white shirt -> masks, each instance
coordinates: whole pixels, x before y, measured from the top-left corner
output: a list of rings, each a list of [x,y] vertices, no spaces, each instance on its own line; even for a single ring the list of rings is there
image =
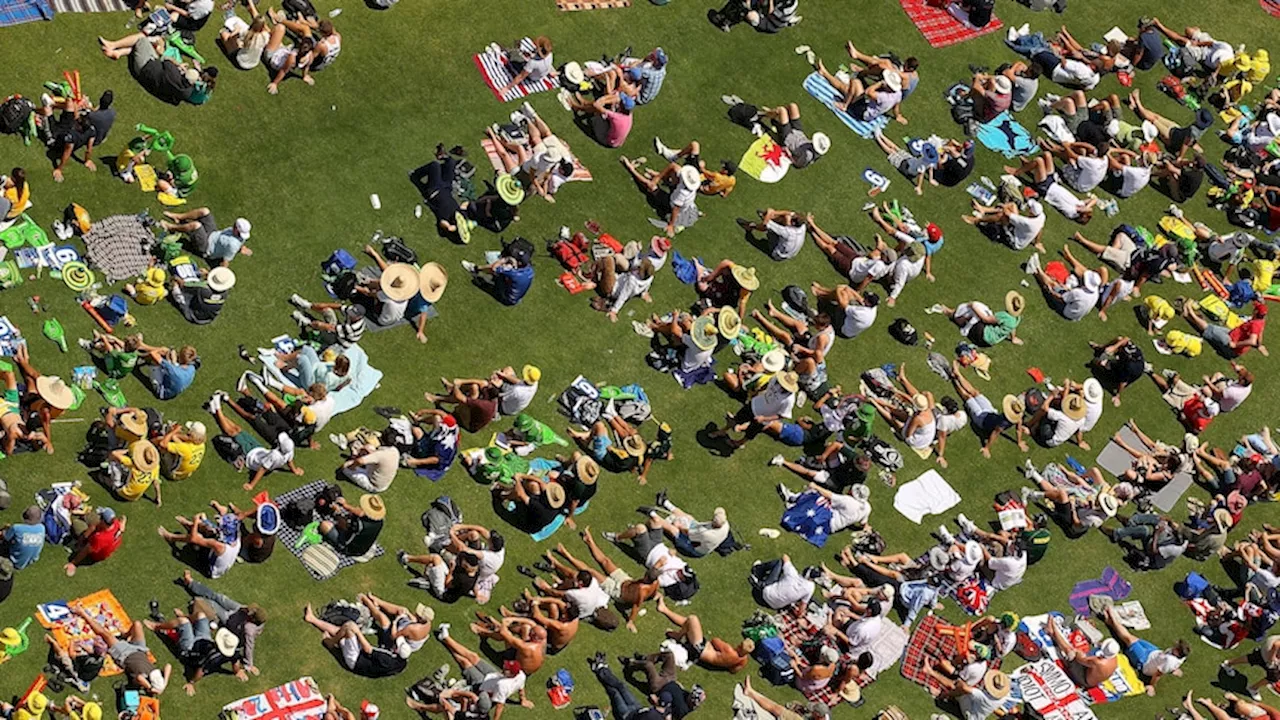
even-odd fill
[[[185,5],[180,5],[188,14],[191,20],[200,20],[210,15],[214,8],[214,4],[213,0],[193,0]]]
[[[671,191],[669,201],[672,208],[679,207],[683,208],[696,205],[696,200],[697,190],[688,188],[682,183],[678,183],[675,188]]]
[[[878,307],[869,307],[852,304],[846,307],[844,320],[841,327],[841,335],[846,338],[852,339],[873,325],[878,313]]]
[[[250,471],[255,472],[260,469],[270,472],[284,468],[293,458],[295,445],[291,438],[285,433],[280,433],[277,438],[275,447],[269,449],[261,447],[255,448],[246,455],[245,464]]]
[[[1064,305],[1062,313],[1065,318],[1072,321],[1077,321],[1085,317],[1097,304],[1099,297],[1099,292],[1090,292],[1082,286],[1068,290],[1062,294],[1062,301]]]
[[[865,256],[854,259],[850,265],[849,279],[855,284],[859,284],[868,277],[875,281],[881,278],[888,272],[889,267],[882,259]]]
[[[892,275],[889,296],[895,299],[899,296],[907,283],[916,277],[923,271],[925,256],[914,262],[904,256],[895,261],[891,269]]]
[[[505,547],[499,551],[492,551],[486,550],[476,553],[479,557],[477,573],[477,578],[485,578],[495,576],[505,562]]]
[[[1065,443],[1073,437],[1083,427],[1083,420],[1079,421],[1072,420],[1062,412],[1054,408],[1048,408],[1045,419],[1054,423],[1054,433],[1046,444],[1050,447],[1056,447]]]
[[[692,522],[686,533],[690,541],[699,551],[708,552],[716,548],[725,541],[730,531],[730,527],[728,523],[717,529],[709,522]]]
[[[1122,168],[1114,174],[1121,179],[1121,185],[1116,194],[1120,198],[1129,198],[1148,185],[1151,175],[1151,167],[1139,167],[1130,165]]]
[[[691,335],[686,334],[683,338],[683,342],[685,349],[682,359],[682,370],[686,372],[691,372],[697,369],[710,364],[714,353],[714,348],[707,350],[700,349],[694,342]]]
[[[653,570],[657,564],[665,558],[662,568],[658,572],[658,582],[661,587],[668,587],[678,582],[680,572],[687,568],[687,564],[665,545],[659,544],[652,549],[645,560],[646,569]]]
[[[383,326],[388,326],[398,322],[404,318],[408,301],[394,301],[384,293],[379,291],[377,297],[380,307],[380,312],[376,320],[376,324]]]
[[[527,83],[539,82],[553,72],[554,68],[554,61],[553,54],[548,54],[545,58],[533,57],[526,62],[524,68],[528,73]]]
[[[872,508],[868,502],[846,494],[836,494],[831,497],[831,506],[830,533],[837,533],[849,527],[864,525],[869,517]]]
[[[526,674],[522,671],[509,679],[500,673],[494,673],[484,679],[478,686],[478,691],[489,696],[494,704],[505,703],[511,696],[517,696],[524,687],[527,679]]]
[[[792,563],[786,562],[783,566],[782,572],[778,581],[763,588],[761,592],[762,598],[769,607],[775,610],[780,610],[811,597],[815,588],[815,584],[802,576]]]
[[[1038,202],[1032,200],[1028,201],[1029,211],[1034,213],[1034,215],[1013,214],[1008,220],[1012,234],[1011,244],[1015,250],[1021,250],[1032,244],[1042,231],[1046,222],[1046,218],[1043,211]],[[1031,208],[1035,208],[1034,212]]]
[[[518,383],[510,383],[504,382],[499,392],[499,413],[504,416],[512,416],[518,414],[530,405],[538,389],[538,383],[528,384],[522,381]]]
[[[766,230],[773,243],[770,253],[771,257],[776,260],[786,260],[796,256],[803,247],[806,235],[807,226],[803,224],[797,226],[785,225],[771,220],[766,226]]]
[[[636,274],[628,272],[617,278],[612,299],[608,311],[616,313],[632,298],[640,296],[649,291],[654,279],[653,275],[646,279],[642,279]]]
[[[956,412],[948,414],[935,413],[937,432],[950,434],[958,431],[964,428],[968,425],[968,416],[964,410],[960,410]]]
[[[997,590],[1006,590],[1021,582],[1027,569],[1027,558],[1026,553],[1011,557],[993,557],[988,563],[988,567],[994,574],[991,585]]]
[[[603,591],[597,581],[593,578],[590,584],[584,588],[576,588],[564,591],[564,597],[578,609],[578,619],[587,618],[594,614],[597,610],[608,606],[610,602],[608,594]]]
[[[335,413],[336,407],[336,399],[331,392],[322,400],[314,402],[308,406],[316,416],[316,431],[320,430],[324,428],[332,418]]]
[[[1055,182],[1046,189],[1044,200],[1061,213],[1068,219],[1074,220],[1079,217],[1083,209],[1083,202],[1061,183]]]
[[[773,416],[791,418],[796,401],[796,395],[782,387],[775,378],[770,380],[766,386],[751,399],[750,406],[752,412],[756,417]]]
[[[849,640],[851,646],[856,649],[869,647],[879,636],[884,626],[883,616],[877,615],[863,618],[850,623],[845,629],[845,633]]]
[[[1148,677],[1171,674],[1182,666],[1184,659],[1176,657],[1164,650],[1158,650],[1149,654],[1141,669],[1143,674]]]
[[[1093,89],[1100,82],[1100,76],[1092,67],[1083,62],[1065,57],[1053,70],[1051,78],[1054,82],[1071,87],[1087,90]]]
[[[1103,157],[1078,156],[1072,164],[1065,165],[1062,169],[1063,177],[1076,191],[1086,193],[1097,187],[1105,178],[1109,167],[1107,159]]]
[[[1253,384],[1245,385],[1232,381],[1226,385],[1219,400],[1220,412],[1231,412],[1244,402],[1252,392]]]

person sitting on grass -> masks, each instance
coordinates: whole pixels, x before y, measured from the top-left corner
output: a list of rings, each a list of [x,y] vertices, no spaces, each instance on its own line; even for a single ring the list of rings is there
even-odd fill
[[[616,720],[664,720],[672,715],[647,703],[642,703],[625,683],[614,674],[603,651],[599,651],[588,659],[588,667],[603,687],[610,704],[610,711]],[[743,2],[745,0],[730,0],[731,3]]]
[[[1242,356],[1249,350],[1256,347],[1259,353],[1269,357],[1268,349],[1261,343],[1268,310],[1267,305],[1263,302],[1255,302],[1250,318],[1229,330],[1225,326],[1210,322],[1200,315],[1193,302],[1183,302],[1182,315],[1197,333],[1222,356],[1230,359]]]
[[[165,211],[161,225],[168,232],[185,234],[188,245],[194,252],[212,264],[228,265],[238,255],[250,256],[253,252],[247,245],[252,229],[251,223],[243,217],[237,218],[231,226],[220,229],[211,210],[205,206],[181,213]]]
[[[636,670],[644,674],[644,682],[639,684],[640,689],[648,693],[654,706],[672,717],[686,717],[699,707],[706,699],[706,693],[700,685],[694,685],[686,690],[677,680],[678,669],[675,654],[668,650],[661,650],[657,653],[649,655],[634,654],[630,657],[619,656],[624,675],[634,683]]]
[[[277,434],[270,448],[266,447],[255,437],[225,415],[222,409],[222,403],[227,396],[220,392],[210,398],[205,407],[213,415],[221,433],[228,437],[236,443],[238,452],[233,464],[238,470],[248,469],[251,474],[250,480],[244,484],[244,489],[250,491],[270,472],[287,468],[295,475],[300,476],[304,475],[304,470],[294,464],[294,453],[296,445],[287,432],[281,432]]]
[[[927,142],[920,143],[920,153],[918,154],[911,149],[903,149],[886,137],[882,131],[876,129],[874,136],[878,146],[884,151],[890,164],[912,182],[917,195],[923,195],[923,184],[927,178],[930,185],[936,186],[939,184],[935,176],[939,163],[939,156],[937,148],[933,143]]]
[[[385,522],[386,508],[384,501],[379,495],[365,494],[359,498],[358,504],[354,505],[341,496],[336,501],[336,510],[331,519],[322,521],[318,527],[319,535],[338,552],[349,557],[363,557],[369,554],[376,544]]]
[[[835,268],[853,284],[858,292],[862,292],[874,281],[878,281],[889,273],[889,267],[897,258],[896,251],[886,245],[877,233],[873,247],[867,249],[860,245],[851,237],[846,235],[832,236],[816,224],[810,215],[806,220],[814,242]]]
[[[939,303],[929,309],[944,315],[960,328],[961,334],[970,342],[979,347],[990,347],[1006,340],[1015,345],[1023,345],[1023,340],[1016,335],[1025,307],[1025,298],[1017,291],[1010,291],[1006,293],[1004,309],[994,312],[985,304],[975,300],[960,304],[953,309]]]
[[[108,455],[106,466],[106,477],[114,494],[123,501],[135,501],[142,498],[148,489],[154,487],[156,491],[156,507],[162,506],[160,471],[160,456],[156,448],[149,440],[135,440],[126,448],[116,449]]]
[[[1022,209],[1012,202],[991,206],[984,205],[976,199],[972,201],[973,213],[962,217],[964,222],[977,226],[995,240],[1010,247],[1017,252],[1034,245],[1036,251],[1045,252],[1041,239],[1047,218],[1039,201],[1032,199],[1026,201]]]
[[[145,627],[141,621],[134,621],[123,638],[119,638],[102,626],[86,608],[79,605],[71,605],[71,612],[80,617],[91,632],[106,645],[109,656],[126,675],[124,683],[127,688],[141,690],[153,696],[159,696],[166,690],[172,673],[172,666],[167,663],[161,671],[151,660],[145,637]]]
[[[777,210],[769,208],[759,212],[759,222],[752,222],[740,217],[737,221],[755,244],[755,233],[765,232],[765,242],[769,255],[773,260],[782,261],[795,257],[803,247],[807,229],[807,216],[790,210]]]
[[[1100,531],[1114,542],[1121,544],[1131,562],[1140,569],[1154,570],[1166,567],[1186,552],[1189,542],[1184,530],[1169,518],[1155,513],[1137,513],[1130,517],[1116,516],[1122,527],[1115,529],[1101,526]],[[1137,541],[1133,545],[1127,541]]]
[[[224,665],[231,662],[233,674],[243,683],[249,680],[241,659],[239,638],[229,630],[220,626],[215,637],[212,631],[211,619],[198,609],[189,616],[178,608],[174,608],[174,619],[166,621],[145,620],[143,625],[160,635],[169,636],[176,635],[177,654],[185,669],[185,679],[184,690],[188,696],[194,696],[196,684],[208,674],[221,671]]]
[[[699,583],[692,568],[664,543],[665,534],[661,525],[652,515],[646,523],[633,525],[620,533],[601,532],[602,539],[625,547],[629,542],[631,555],[641,560],[647,569],[648,577],[656,576],[661,591],[673,599],[682,601],[691,599],[699,589]]]
[[[87,526],[84,532],[78,534],[74,539],[70,558],[64,566],[65,574],[70,577],[75,575],[79,567],[90,564],[97,564],[105,561],[120,547],[127,524],[127,517],[118,517],[112,508],[102,507],[97,510],[97,522]],[[91,513],[86,519],[92,520]]]
[[[150,390],[161,400],[171,400],[183,392],[194,382],[198,365],[198,356],[195,348],[189,344],[176,349],[160,346],[151,346],[140,342],[138,346],[140,363],[150,368],[142,370]]]
[[[216,523],[210,521],[204,513],[200,513],[190,519],[179,515],[174,518],[184,530],[180,533],[171,532],[160,526],[158,533],[176,551],[180,543],[199,550],[205,557],[208,578],[216,579],[224,575],[235,563],[239,554],[241,525],[239,517],[233,514],[220,515]]]
[[[522,177],[522,184],[548,201],[554,203],[554,195],[574,174],[574,164],[568,148],[551,130],[531,106],[526,102],[519,112],[525,121],[524,126],[527,137],[527,145],[510,142],[491,127],[485,129],[486,136],[490,139],[507,175]]]
[[[271,33],[267,23],[267,17],[258,13],[254,0],[246,0],[245,4],[248,9],[251,22],[247,22],[233,13],[228,14],[218,35],[217,43],[227,57],[238,70],[250,70],[259,66],[264,50],[269,42]]]
[[[698,167],[689,164],[678,166],[672,163],[660,173],[655,174],[650,171],[641,172],[638,168],[639,163],[624,156],[619,160],[636,183],[640,186],[659,213],[667,217],[665,232],[668,237],[672,237],[678,232],[693,225],[702,215],[696,204],[698,192],[702,185],[703,177]],[[670,191],[664,187],[671,184]]]
[[[435,147],[434,160],[410,173],[410,180],[419,190],[428,208],[434,214],[438,231],[445,237],[456,238],[465,244],[470,241],[473,222],[466,217],[471,201],[457,199],[455,195],[454,185],[459,162],[465,155],[465,150],[460,146],[455,146],[446,152],[442,142]]]
[[[322,645],[332,653],[336,650],[344,667],[362,678],[383,678],[397,675],[407,667],[407,660],[394,650],[372,645],[354,622],[347,621],[341,625],[331,623],[315,614],[310,603],[304,607],[303,621],[322,632]]]
[[[450,635],[450,624],[442,623],[436,631],[436,636],[462,670],[462,679],[479,697],[479,707],[492,713],[492,720],[500,720],[508,704],[516,704],[525,708],[534,708],[534,703],[525,692],[527,676],[515,660],[504,660],[500,670],[479,654],[468,649]]]
[[[729,536],[731,529],[727,519],[727,513],[723,507],[714,508],[711,521],[699,521],[673,504],[668,497],[667,493],[664,489],[658,493],[655,500],[655,507],[650,510],[650,517],[672,541],[676,549],[684,555],[695,558],[707,556],[721,546]]]
[[[462,268],[471,275],[473,283],[487,292],[504,305],[517,306],[532,287],[535,273],[532,261],[505,255],[493,262],[482,266],[468,261],[462,261]]]
[[[633,111],[636,105],[634,97],[626,93],[615,93],[602,96],[593,101],[586,100],[579,94],[570,94],[566,91],[561,97],[562,104],[584,123],[594,140],[606,148],[618,148],[624,144],[633,126]]]
[[[1179,162],[1190,152],[1203,154],[1204,150],[1200,143],[1200,138],[1214,123],[1213,114],[1206,108],[1198,108],[1192,125],[1182,126],[1167,118],[1146,108],[1141,99],[1139,90],[1134,89],[1127,100],[1137,116],[1144,121],[1152,123],[1156,128],[1160,139],[1164,146],[1165,152]]]
[[[505,49],[503,53],[506,66],[513,76],[511,80],[496,91],[499,96],[504,96],[507,92],[523,83],[539,83],[548,77],[556,75],[553,54],[553,42],[546,36],[539,36],[533,40],[534,49],[530,54],[519,48]]]
[[[1065,283],[1061,282],[1047,274],[1041,266],[1039,254],[1035,255],[1027,262],[1027,272],[1033,274],[1042,291],[1047,297],[1051,307],[1069,321],[1079,321],[1088,315],[1097,305],[1103,288],[1107,284],[1108,268],[1102,265],[1096,270],[1091,269],[1076,260],[1072,255],[1069,248],[1064,245],[1062,252],[1063,258],[1070,264],[1071,269]]]
[[[109,379],[120,380],[131,374],[136,366],[143,339],[142,333],[134,333],[124,338],[94,330],[92,339],[79,339],[79,345],[88,352]]]
[[[693,165],[701,174],[701,183],[698,190],[701,195],[727,197],[736,186],[737,164],[730,160],[722,160],[718,170],[710,170],[701,156],[701,146],[696,140],[677,150],[667,146],[655,135],[654,142],[655,151],[668,162],[668,166],[664,169],[662,175],[678,171],[679,165]],[[652,171],[647,171],[646,175],[652,177]]]
[[[503,654],[511,657],[520,665],[522,672],[530,675],[537,672],[544,664],[547,647],[547,633],[543,627],[531,619],[520,617],[504,617],[499,620],[477,611],[477,622],[471,623],[470,630],[483,642],[501,641],[506,647]]]
[[[466,553],[457,555],[452,564],[439,554],[411,555],[401,549],[397,554],[397,559],[401,565],[413,572],[412,565],[419,564],[423,566],[423,572],[409,581],[409,586],[428,591],[431,595],[442,602],[453,603],[464,597],[473,596],[479,577],[480,560],[477,555]]]
[[[990,450],[995,441],[1011,428],[1015,430],[1014,441],[1022,452],[1027,452],[1029,448],[1023,438],[1026,429],[1022,422],[1026,407],[1016,396],[1007,394],[1003,397],[1001,406],[998,411],[986,396],[975,388],[963,375],[959,361],[953,361],[951,371],[951,379],[957,393],[962,399],[968,414],[968,418],[982,443],[980,450],[984,458],[990,458]]]
[[[1005,172],[1015,176],[1023,175],[1027,186],[1033,189],[1042,200],[1059,211],[1066,218],[1082,225],[1088,224],[1092,219],[1098,199],[1092,198],[1082,201],[1063,185],[1058,179],[1055,169],[1053,156],[1046,152],[1030,159],[1019,168],[1004,166]]]

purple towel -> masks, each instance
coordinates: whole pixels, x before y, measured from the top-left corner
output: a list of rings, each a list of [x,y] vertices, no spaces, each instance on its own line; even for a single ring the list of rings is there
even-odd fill
[[[1104,568],[1100,578],[1081,581],[1074,586],[1071,593],[1069,602],[1076,614],[1085,615],[1089,613],[1089,597],[1098,594],[1107,595],[1118,601],[1122,601],[1129,596],[1131,589],[1130,583],[1122,578],[1114,568],[1108,566]]]

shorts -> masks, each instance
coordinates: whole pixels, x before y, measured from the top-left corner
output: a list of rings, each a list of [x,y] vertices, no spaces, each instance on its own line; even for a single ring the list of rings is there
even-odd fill
[[[633,539],[633,544],[637,554],[642,559],[647,559],[651,551],[656,547],[663,544],[664,540],[664,532],[659,528],[653,528]]]
[[[433,565],[426,566],[424,575],[429,584],[429,592],[434,596],[438,597],[443,596],[446,592],[446,585],[448,573],[448,567],[443,564]]]
[[[1236,355],[1236,351],[1230,347],[1230,338],[1228,329],[1222,325],[1214,324],[1210,324],[1205,327],[1201,334],[1203,339],[1211,345],[1215,350],[1221,354],[1233,357]]]
[[[1032,63],[1039,66],[1043,75],[1047,76],[1051,76],[1053,71],[1061,64],[1061,59],[1051,51],[1044,50],[1031,57]],[[1087,118],[1087,110],[1084,112]]]
[[[130,53],[130,68],[135,75],[141,72],[146,65],[153,60],[159,60],[159,56],[156,52],[152,42],[152,38],[144,36],[134,43]]]
[[[1130,266],[1133,255],[1137,248],[1132,239],[1125,233],[1118,233],[1112,241],[1119,241],[1120,247],[1108,246],[1098,255],[1103,261],[1111,264],[1121,270],[1127,270]]]
[[[913,179],[923,172],[925,168],[925,164],[922,159],[905,149],[900,149],[888,155],[888,162],[892,165],[908,178]]]
[[[1026,184],[1033,189],[1039,196],[1044,197],[1047,195],[1048,189],[1058,181],[1056,173],[1049,173],[1043,181],[1037,181],[1031,180]]]
[[[603,461],[608,453],[613,444],[610,436],[607,434],[592,436],[590,447],[590,452],[593,458],[598,462]]]
[[[361,647],[358,638],[351,636],[345,636],[339,642],[339,647],[344,665],[350,670],[354,670],[361,653]]]
[[[780,430],[778,434],[778,440],[785,445],[796,447],[804,445],[806,438],[806,432],[803,427],[795,423],[783,422]]]
[[[611,599],[616,601],[620,599],[621,592],[623,584],[633,579],[629,574],[620,568],[616,568],[600,585],[601,590],[605,592]]]
[[[682,532],[673,539],[673,545],[678,552],[687,556],[694,557],[700,557],[704,554],[695,547],[686,533]]]
[[[179,624],[177,628],[177,643],[180,654],[185,655],[189,654],[198,640],[212,640],[211,633],[210,620],[206,617],[198,617],[189,622]]]
[[[778,134],[783,140],[784,146],[788,137],[794,132],[803,135],[804,129],[799,117],[791,119],[788,123],[779,125],[778,130]],[[797,142],[806,142],[808,137],[801,137]]]
[[[1158,648],[1149,641],[1138,639],[1126,650],[1126,654],[1134,668],[1140,672],[1151,654],[1157,652]]]
[[[109,656],[118,666],[123,667],[127,659],[135,653],[140,652],[145,654],[148,653],[148,649],[145,645],[141,645],[125,640],[118,640],[109,650]]]
[[[250,433],[243,430],[232,438],[245,455],[256,449],[264,448],[263,444],[255,437]]]
[[[1250,652],[1247,659],[1250,664],[1264,669],[1267,682],[1272,683],[1280,681],[1280,666],[1275,666],[1267,664],[1261,648],[1259,647]]]
[[[834,256],[830,259],[840,273],[848,278],[852,271],[852,262],[862,256],[855,249],[846,243],[839,242],[834,245]]]
[[[188,237],[192,245],[202,256],[209,252],[209,238],[210,234],[217,231],[216,221],[212,213],[208,213],[199,219],[197,228],[188,233]]]
[[[601,144],[607,146],[609,142],[608,138],[611,131],[611,127],[609,122],[603,115],[594,114],[590,116],[590,125],[594,139]]]
[[[468,685],[475,686],[483,682],[486,678],[499,673],[498,668],[485,659],[482,658],[477,660],[475,664],[463,669],[462,674],[463,679]]]
[[[1198,389],[1179,379],[1173,383],[1169,390],[1165,392],[1162,396],[1166,403],[1176,410],[1181,411],[1187,401],[1198,394]]]
[[[991,402],[985,395],[980,394],[964,400],[964,406],[969,416],[972,423],[975,427],[982,427],[984,424],[983,418],[987,415],[992,414],[997,414],[998,412]],[[999,413],[1002,417],[1004,413]]]

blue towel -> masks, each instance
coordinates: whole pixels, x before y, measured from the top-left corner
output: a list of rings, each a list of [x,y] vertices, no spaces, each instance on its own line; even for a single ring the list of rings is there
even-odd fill
[[[819,74],[815,72],[807,76],[803,84],[806,91],[829,109],[850,129],[863,138],[871,138],[878,131],[884,128],[889,123],[889,118],[883,115],[870,122],[856,119],[845,111],[837,109],[835,103],[842,99],[842,95],[834,88]]]
[[[671,249],[672,257],[671,261],[673,271],[679,281],[685,284],[693,284],[697,279],[697,267],[694,260],[685,258],[678,250]],[[702,261],[698,258],[696,263],[700,264]]]
[[[529,535],[536,542],[541,542],[545,540],[555,533],[563,524],[566,518],[566,515],[559,514],[547,526],[536,532]]]
[[[979,125],[976,135],[977,139],[987,148],[1003,154],[1007,159],[1022,155],[1034,155],[1039,151],[1039,147],[1027,129],[1015,120],[1010,112],[1006,110],[990,121]]]
[[[52,20],[54,16],[54,10],[47,0],[0,0],[0,27],[6,27],[34,21],[47,20]]]
[[[784,529],[798,533],[816,547],[822,548],[828,539],[832,514],[830,507],[822,501],[822,496],[814,491],[806,491],[800,495],[792,505],[783,513],[781,524]]]

